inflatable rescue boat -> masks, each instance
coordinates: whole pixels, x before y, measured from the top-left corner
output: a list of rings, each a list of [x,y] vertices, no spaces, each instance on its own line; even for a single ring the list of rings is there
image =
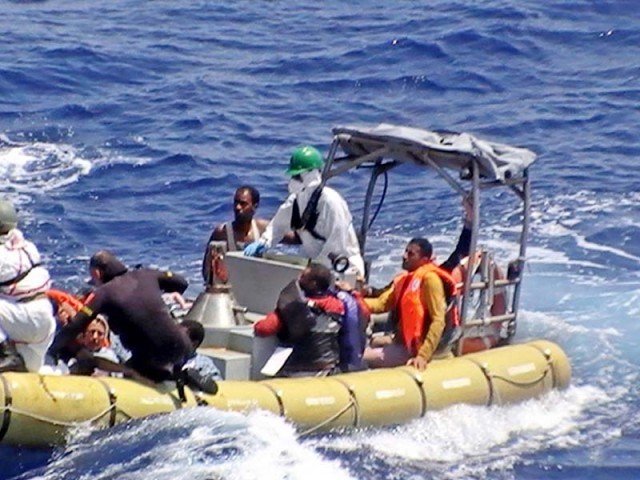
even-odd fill
[[[149,387],[130,380],[106,377],[58,376],[23,373],[0,374],[0,443],[30,446],[46,446],[64,443],[71,428],[86,425],[102,429],[133,419],[198,406],[237,411],[263,409],[291,420],[305,434],[337,428],[393,425],[419,418],[432,411],[460,403],[482,406],[521,402],[570,385],[571,369],[569,361],[559,345],[541,339],[514,344],[530,214],[529,168],[536,156],[528,150],[480,140],[469,134],[436,132],[415,128],[382,124],[374,127],[336,127],[323,174],[323,181],[352,170],[370,172],[359,235],[362,252],[366,256],[366,237],[376,215],[370,216],[376,182],[380,176],[387,182],[389,172],[403,163],[436,172],[456,192],[474,202],[469,261],[458,271],[461,293],[458,300],[461,324],[451,345],[449,358],[433,359],[422,373],[411,367],[370,370],[319,378],[267,378],[260,372],[276,347],[274,338],[258,338],[253,335],[253,322],[272,310],[279,293],[305,266],[309,260],[275,253],[263,258],[244,257],[241,252],[224,252],[224,245],[212,241],[210,258],[223,259],[227,275],[219,279],[213,274],[185,317],[203,323],[206,334],[201,353],[211,356],[224,375],[216,394],[207,394],[186,389],[183,401],[172,383]],[[521,221],[517,255],[503,265],[479,243],[481,192],[495,188],[505,188],[521,206]],[[349,279],[350,271],[342,262],[335,275]],[[384,193],[376,209],[377,214],[384,200]]]

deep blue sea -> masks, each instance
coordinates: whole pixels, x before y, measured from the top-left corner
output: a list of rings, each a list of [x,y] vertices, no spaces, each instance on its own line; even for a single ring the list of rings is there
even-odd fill
[[[173,268],[191,279],[190,296],[198,294],[200,258],[212,226],[231,217],[231,196],[238,185],[250,182],[262,191],[261,216],[270,217],[287,193],[283,170],[294,146],[310,143],[327,152],[333,125],[386,123],[471,132],[481,137],[530,148],[540,156],[530,170],[533,181],[533,219],[517,339],[546,338],[563,346],[573,364],[572,387],[517,406],[487,408],[456,406],[402,426],[300,438],[286,421],[258,411],[247,416],[202,409],[134,422],[106,432],[76,431],[65,448],[42,451],[0,447],[0,477],[27,479],[292,479],[635,479],[640,477],[640,208],[640,4],[637,0],[557,1],[510,0],[403,2],[363,1],[156,1],[4,0],[0,22],[0,196],[18,204],[24,232],[39,245],[58,287],[78,289],[87,277],[87,259],[96,249],[110,248],[128,263]],[[429,236],[444,257],[458,235],[461,213],[460,200],[434,177],[405,169],[395,175],[369,244],[374,280],[381,284],[398,270],[405,240],[418,234]],[[514,253],[514,207],[498,194],[485,200],[481,243],[509,256]],[[358,222],[366,179],[355,174],[331,182],[347,198]]]

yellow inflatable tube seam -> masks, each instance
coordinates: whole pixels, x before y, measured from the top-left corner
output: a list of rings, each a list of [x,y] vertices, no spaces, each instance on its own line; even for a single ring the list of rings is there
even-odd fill
[[[262,381],[221,381],[215,396],[185,389],[187,402],[181,402],[172,384],[150,387],[128,380],[108,377],[44,376],[31,373],[0,373],[0,442],[13,445],[44,446],[62,443],[71,427],[86,423],[99,428],[106,428],[128,420],[200,405],[206,405],[223,410],[244,411],[259,408],[287,418],[300,427],[302,433],[342,428],[400,424],[423,416],[429,411],[441,409],[457,403],[463,403],[482,406],[517,402],[538,396],[556,388],[566,388],[570,383],[571,369],[569,361],[559,346],[547,341],[535,341],[529,343],[503,347],[450,359],[433,360],[422,373],[410,367],[365,371],[320,378],[271,379]]]

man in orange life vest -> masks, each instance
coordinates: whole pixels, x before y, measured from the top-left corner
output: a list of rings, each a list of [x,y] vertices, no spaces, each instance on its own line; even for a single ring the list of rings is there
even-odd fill
[[[457,292],[456,283],[448,271],[434,263],[432,259],[433,248],[430,242],[424,238],[414,238],[407,244],[403,257],[402,267],[405,271],[394,278],[393,282],[376,297],[365,298],[364,302],[372,313],[393,312],[396,325],[394,338],[379,347],[365,349],[363,358],[370,367],[391,367],[405,364],[413,366],[420,370],[424,370],[440,343],[446,324],[447,299]]]

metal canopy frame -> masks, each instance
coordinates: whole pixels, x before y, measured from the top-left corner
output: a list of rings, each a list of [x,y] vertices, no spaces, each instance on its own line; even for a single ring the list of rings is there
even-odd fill
[[[431,169],[462,197],[471,199],[473,204],[472,230],[469,258],[476,258],[481,204],[480,194],[482,190],[507,187],[521,204],[522,216],[518,257],[509,263],[506,279],[496,279],[491,268],[492,256],[484,251],[478,272],[469,267],[463,284],[460,308],[462,323],[462,335],[470,336],[490,324],[499,322],[508,324],[506,335],[510,339],[514,334],[519,303],[522,274],[525,261],[531,209],[529,166],[535,159],[535,155],[528,150],[501,144],[485,142],[470,135],[450,132],[434,132],[426,130],[382,124],[376,127],[337,127],[333,129],[334,137],[323,171],[323,182],[351,170],[366,168],[371,170],[365,197],[362,222],[359,231],[360,246],[364,256],[370,222],[371,206],[378,177],[402,164],[411,164],[420,168]],[[508,294],[507,310],[504,314],[494,316],[490,313],[495,289],[504,289]],[[476,309],[472,311],[472,293],[478,295]],[[473,278],[479,273],[480,278]]]

